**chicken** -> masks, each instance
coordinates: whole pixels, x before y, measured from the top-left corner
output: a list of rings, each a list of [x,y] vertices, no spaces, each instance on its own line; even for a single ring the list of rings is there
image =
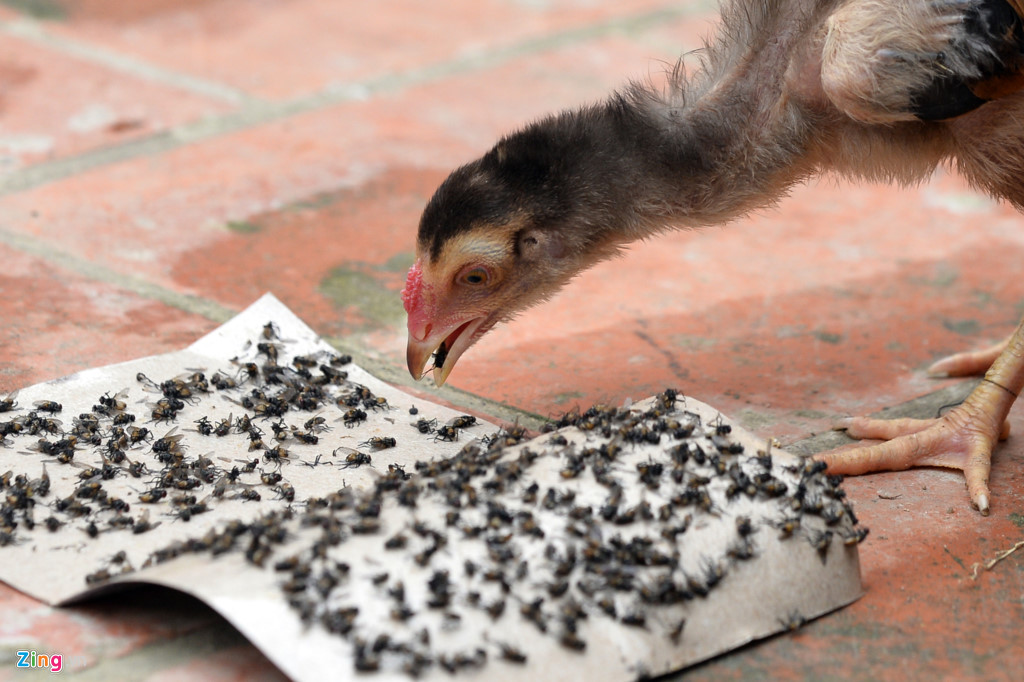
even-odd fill
[[[940,163],[956,168],[975,186],[1024,210],[1024,21],[1023,0],[841,0],[733,0],[724,7],[719,35],[700,55],[700,68],[688,77],[679,63],[662,89],[634,82],[600,104],[554,114],[503,138],[482,157],[452,172],[423,210],[417,238],[417,256],[402,293],[408,317],[408,368],[418,380],[433,354],[435,383],[442,385],[463,353],[493,326],[550,297],[582,270],[620,253],[624,246],[667,230],[720,224],[777,202],[793,185],[823,172],[907,184],[924,180]],[[989,370],[967,401],[937,421],[891,422],[856,419],[847,424],[851,436],[891,440],[876,445],[820,455],[832,472],[850,474],[923,465],[963,468],[972,504],[984,514],[989,510],[988,474],[991,452],[1012,403],[1024,385],[1024,325],[998,350],[952,358],[934,369],[947,374]]]

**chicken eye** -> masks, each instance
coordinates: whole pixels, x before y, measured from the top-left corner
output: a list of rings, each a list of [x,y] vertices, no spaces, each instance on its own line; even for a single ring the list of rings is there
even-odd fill
[[[490,280],[489,272],[485,268],[477,267],[466,271],[459,277],[459,282],[466,285],[475,286],[486,285]]]

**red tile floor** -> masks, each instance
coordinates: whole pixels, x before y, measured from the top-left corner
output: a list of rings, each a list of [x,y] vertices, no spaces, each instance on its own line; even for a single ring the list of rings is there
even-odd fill
[[[404,316],[397,294],[410,262],[418,212],[449,169],[486,150],[498,135],[546,112],[599,98],[628,78],[657,74],[681,52],[699,47],[715,16],[711,0],[606,2],[481,0],[350,2],[338,0],[0,0],[0,394],[77,370],[183,347],[268,290],[382,378],[410,387],[404,368]],[[957,177],[943,174],[913,189],[842,183],[826,178],[798,189],[776,209],[725,228],[669,235],[585,274],[561,296],[495,332],[465,356],[443,390],[413,389],[500,419],[525,420],[599,402],[617,403],[675,386],[733,416],[754,432],[805,452],[821,447],[834,417],[890,410],[929,416],[964,384],[926,378],[922,368],[941,355],[1002,339],[1024,313],[1024,217],[967,189]],[[960,474],[926,469],[849,479],[847,488],[871,534],[861,548],[865,597],[791,635],[772,638],[698,666],[687,678],[1010,679],[1024,658],[1024,551],[972,579],[971,569],[1024,537],[1024,447],[1018,434],[999,447],[992,470],[993,514],[985,519],[970,509]],[[281,679],[281,674],[212,611],[186,598],[147,590],[66,609],[51,609],[0,584],[0,679],[31,679],[13,665],[16,648],[57,651],[74,660],[71,679]],[[1024,411],[1010,416],[1016,433],[1024,433]]]

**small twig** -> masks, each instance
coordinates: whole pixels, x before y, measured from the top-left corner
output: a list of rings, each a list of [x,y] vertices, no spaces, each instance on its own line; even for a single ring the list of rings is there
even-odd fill
[[[877,494],[879,498],[887,500],[894,500],[898,499],[903,496],[901,494],[891,495],[886,494],[879,491]]]
[[[997,564],[1008,557],[1019,549],[1024,547],[1024,541],[1020,541],[1011,548],[1000,553],[995,558],[988,561],[983,564],[975,563],[972,566],[972,572],[971,579],[976,580],[979,574],[979,569],[990,570]]]

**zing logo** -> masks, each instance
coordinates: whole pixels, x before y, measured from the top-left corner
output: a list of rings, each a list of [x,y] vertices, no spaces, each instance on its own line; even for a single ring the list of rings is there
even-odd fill
[[[64,662],[62,654],[39,654],[35,651],[20,650],[16,652],[17,659],[16,663],[16,667],[21,668],[44,668],[53,673],[60,673],[64,667]]]

